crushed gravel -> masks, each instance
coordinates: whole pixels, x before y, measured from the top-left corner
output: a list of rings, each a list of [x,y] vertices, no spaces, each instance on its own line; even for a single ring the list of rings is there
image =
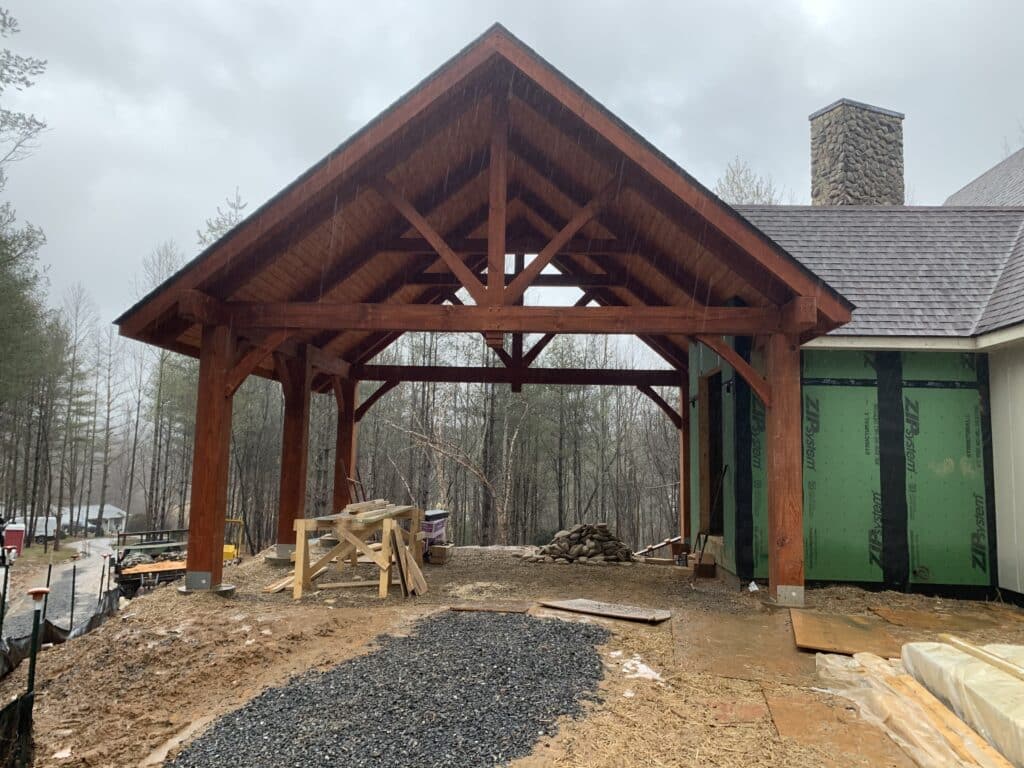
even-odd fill
[[[279,688],[268,689],[241,708],[220,719],[167,764],[167,768],[209,768],[233,764],[251,768],[322,765],[341,759],[346,766],[494,766],[528,754],[540,737],[554,733],[559,716],[580,714],[583,700],[594,697],[603,667],[595,646],[607,641],[611,633],[598,625],[509,614],[443,612],[418,621],[410,636],[381,638],[379,649],[323,672],[307,672]]]

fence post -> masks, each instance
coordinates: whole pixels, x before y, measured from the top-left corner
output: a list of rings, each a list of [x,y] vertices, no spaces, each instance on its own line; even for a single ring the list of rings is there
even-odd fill
[[[33,598],[33,626],[31,643],[27,693],[31,695],[34,691],[36,663],[41,615],[45,613],[45,602],[50,590],[46,588],[39,587],[28,590],[28,594]]]
[[[10,564],[4,566],[4,573],[2,591],[0,594],[0,641],[3,637],[3,629],[6,611],[6,603],[9,575]]]
[[[68,625],[69,634],[74,628],[74,619],[75,599],[77,570],[77,563],[74,563],[72,570],[70,609],[69,627]]]
[[[45,621],[47,612],[48,602],[48,595],[50,590],[52,574],[52,562],[48,564],[46,584],[46,592],[43,596],[42,611],[42,621]]]
[[[104,589],[104,583],[109,567],[109,554],[103,554],[103,566],[101,570],[101,576],[100,580],[98,600],[102,600]]]

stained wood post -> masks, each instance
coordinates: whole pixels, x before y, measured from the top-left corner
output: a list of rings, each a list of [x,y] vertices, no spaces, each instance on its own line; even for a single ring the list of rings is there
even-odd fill
[[[357,425],[355,417],[358,382],[353,379],[341,379],[336,382],[335,393],[338,406],[338,416],[334,473],[333,512],[337,512],[353,501],[348,478],[356,476],[355,468],[357,453]]]
[[[226,394],[227,379],[233,363],[234,340],[229,328],[223,325],[203,326],[201,339],[189,517],[189,540],[184,591],[222,589],[224,529],[226,513],[232,407],[232,397]]]
[[[782,334],[771,334],[766,343],[766,363],[768,380],[772,389],[772,402],[766,409],[768,506],[769,576],[770,594],[782,605],[800,606],[804,604],[804,573],[802,453],[802,421],[799,341],[795,338]]]
[[[305,504],[308,460],[308,439],[312,373],[311,358],[308,346],[304,344],[299,346],[296,357],[283,362],[287,374],[281,383],[284,397],[284,414],[280,471],[279,507],[276,554],[281,559],[289,558],[296,545],[295,521],[305,517]]]
[[[690,540],[691,533],[690,474],[690,420],[689,385],[688,375],[684,374],[682,378],[680,389],[680,403],[679,412],[681,419],[679,434],[679,534],[685,542],[692,544]]]

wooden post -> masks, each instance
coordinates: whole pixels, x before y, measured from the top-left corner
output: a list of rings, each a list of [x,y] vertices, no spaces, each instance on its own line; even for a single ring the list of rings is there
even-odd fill
[[[338,417],[334,474],[333,505],[333,512],[338,512],[353,501],[348,478],[356,476],[357,440],[357,426],[355,418],[356,405],[355,404],[358,382],[353,379],[336,380],[335,393],[338,406]]]
[[[772,403],[766,409],[769,565],[769,593],[782,605],[800,606],[804,605],[804,554],[802,508],[803,496],[802,469],[802,426],[800,352],[798,339],[783,334],[771,334],[766,343],[766,359],[767,377],[772,390]]]
[[[684,374],[682,378],[680,389],[680,406],[679,410],[681,421],[679,431],[679,473],[680,477],[679,490],[679,534],[686,543],[693,544],[690,540],[691,533],[690,474],[690,420],[689,385],[688,375]]]
[[[282,559],[288,558],[295,549],[296,541],[295,521],[305,517],[305,504],[308,457],[308,440],[312,369],[308,345],[299,345],[297,356],[282,362],[282,367],[285,374],[281,383],[285,400],[280,473],[279,508],[276,555]]]
[[[201,340],[189,518],[189,541],[184,591],[222,589],[224,527],[226,512],[232,408],[232,397],[226,394],[227,377],[232,367],[234,342],[230,329],[223,325],[203,326]]]
[[[508,88],[495,87],[492,93],[492,115],[490,145],[488,225],[487,298],[488,304],[501,306],[504,302],[508,171],[507,166],[508,144]],[[499,331],[487,331],[484,335],[488,345],[496,349],[503,347],[504,334]]]

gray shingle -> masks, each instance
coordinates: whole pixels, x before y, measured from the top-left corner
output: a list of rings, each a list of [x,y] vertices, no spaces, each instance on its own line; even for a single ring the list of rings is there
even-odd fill
[[[857,306],[852,322],[832,332],[837,335],[967,336],[1024,321],[1024,208],[972,207],[847,207],[736,206],[737,211]]]
[[[947,198],[945,205],[966,206],[1024,206],[1024,147],[994,166],[964,187]]]

